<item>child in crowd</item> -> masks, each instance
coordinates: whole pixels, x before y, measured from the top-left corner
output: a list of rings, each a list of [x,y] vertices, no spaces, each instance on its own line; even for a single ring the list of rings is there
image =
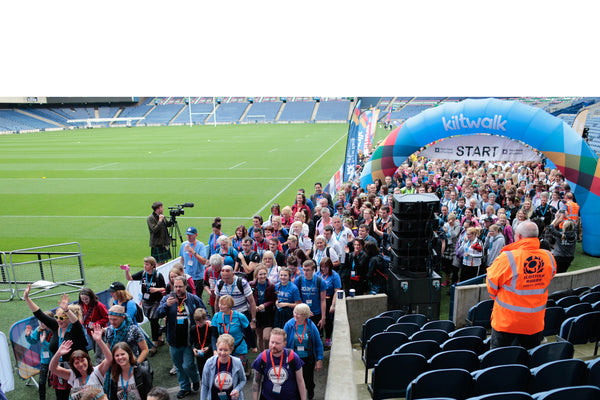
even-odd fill
[[[39,384],[39,396],[40,400],[46,400],[46,389],[48,378],[49,365],[52,355],[49,349],[49,343],[52,332],[44,323],[40,322],[38,328],[33,332],[31,325],[27,325],[25,331],[25,337],[28,343],[33,345],[39,343],[41,344],[40,370],[38,386]],[[54,313],[51,311],[46,311],[45,314],[54,319]]]
[[[207,314],[205,309],[199,308],[195,310],[193,317],[196,324],[190,327],[190,333],[189,335],[194,354],[196,358],[198,370],[201,375],[206,361],[213,356],[212,338],[214,329],[211,325],[211,323],[207,318]]]

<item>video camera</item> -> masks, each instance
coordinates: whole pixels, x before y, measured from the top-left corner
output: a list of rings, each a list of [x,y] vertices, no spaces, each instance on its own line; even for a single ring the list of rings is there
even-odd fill
[[[177,216],[184,215],[184,208],[189,207],[189,208],[193,208],[194,207],[194,203],[188,202],[187,203],[179,204],[173,207],[168,207],[172,222],[173,221],[175,220]]]

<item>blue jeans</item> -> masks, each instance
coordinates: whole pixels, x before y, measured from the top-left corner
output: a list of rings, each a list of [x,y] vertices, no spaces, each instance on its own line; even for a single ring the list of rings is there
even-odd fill
[[[180,390],[189,391],[191,390],[191,385],[190,381],[193,383],[199,382],[200,378],[198,371],[194,354],[191,347],[176,347],[170,346],[170,353],[175,366],[177,370],[177,377],[180,389]]]

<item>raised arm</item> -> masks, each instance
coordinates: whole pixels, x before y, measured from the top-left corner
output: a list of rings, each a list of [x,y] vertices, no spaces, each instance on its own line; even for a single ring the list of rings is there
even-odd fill
[[[62,367],[58,365],[59,361],[63,355],[67,354],[70,352],[73,342],[70,340],[65,340],[61,345],[51,360],[49,365],[49,369],[52,373],[67,381],[70,376],[70,370]]]

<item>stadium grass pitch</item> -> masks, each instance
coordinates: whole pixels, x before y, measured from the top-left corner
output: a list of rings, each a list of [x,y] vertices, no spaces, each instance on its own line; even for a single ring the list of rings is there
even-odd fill
[[[149,254],[146,218],[152,211],[150,207],[154,201],[163,201],[168,216],[168,206],[194,201],[196,207],[184,209],[185,214],[177,218],[182,234],[190,224],[198,228],[200,240],[206,243],[211,232],[211,222],[216,215],[222,218],[223,232],[231,236],[238,224],[249,225],[254,214],[270,215],[270,204],[292,205],[297,188],[304,187],[310,195],[315,181],[327,182],[343,161],[347,124],[238,125],[119,128],[93,129],[0,136],[0,190],[4,228],[0,233],[1,251],[75,241],[81,243],[85,267],[116,265],[123,263],[141,264],[142,258]]]

